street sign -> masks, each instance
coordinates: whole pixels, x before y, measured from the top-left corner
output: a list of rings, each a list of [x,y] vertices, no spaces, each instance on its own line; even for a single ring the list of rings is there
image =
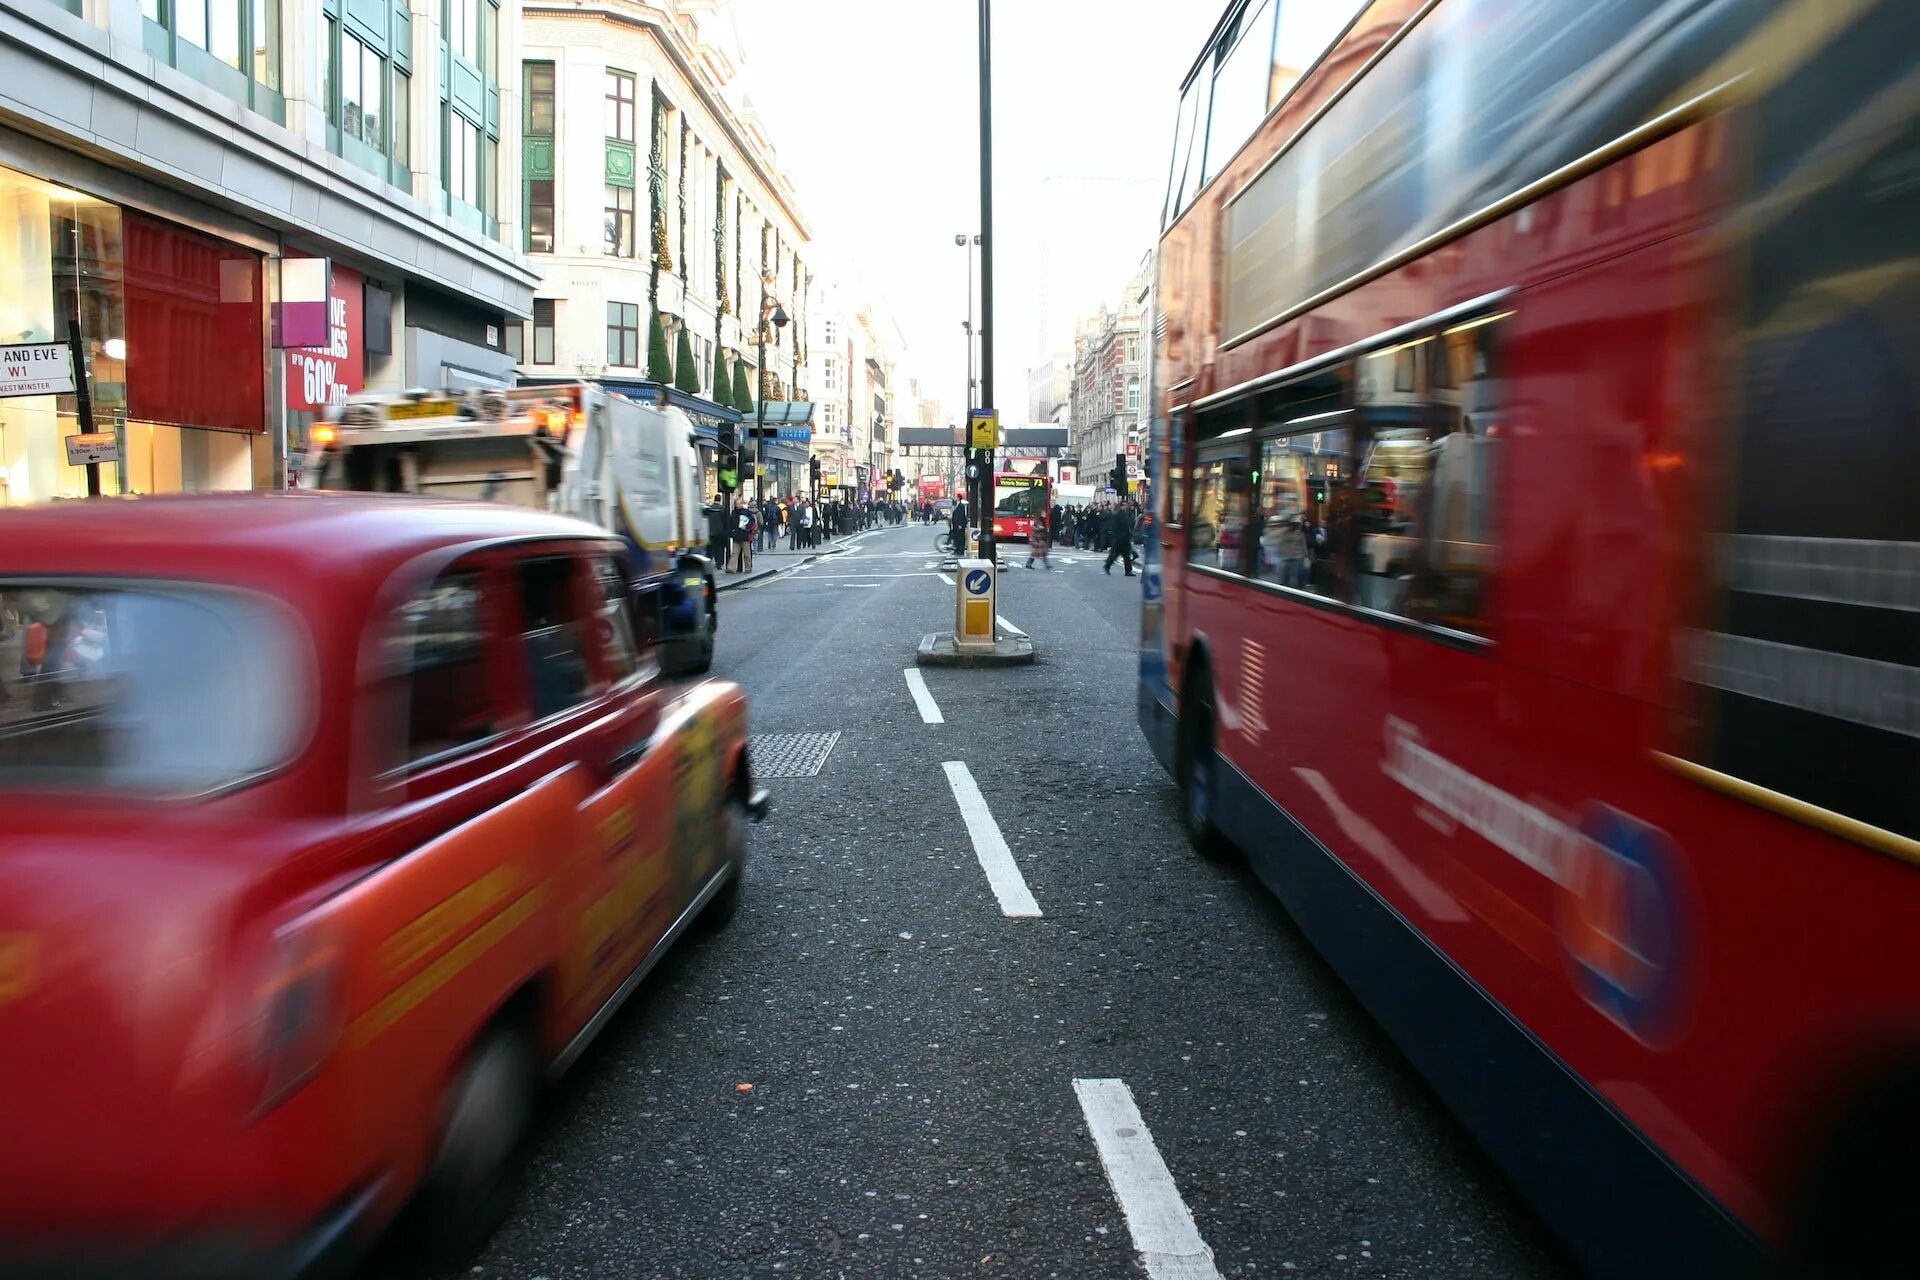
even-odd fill
[[[62,342],[0,346],[0,397],[74,393],[71,344]]]
[[[996,411],[989,409],[976,409],[969,412],[969,447],[973,449],[991,450],[998,447],[999,439],[999,425]]]
[[[973,570],[967,574],[965,580],[967,592],[971,595],[986,595],[991,585],[991,576],[984,570]]]
[[[1125,455],[1130,458],[1136,458],[1140,456],[1140,445],[1136,442],[1130,442],[1125,445]]]
[[[119,454],[117,437],[113,431],[105,432],[79,433],[65,437],[68,464],[76,466],[117,461]]]

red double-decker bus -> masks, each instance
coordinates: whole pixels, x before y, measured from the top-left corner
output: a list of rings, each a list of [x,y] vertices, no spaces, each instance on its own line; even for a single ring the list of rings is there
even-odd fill
[[[995,538],[1006,540],[1029,540],[1034,519],[1046,519],[1051,503],[1051,482],[1045,474],[1032,474],[1013,472],[996,472],[994,476],[994,503],[992,525]]]
[[[1144,587],[1140,723],[1179,786],[1190,835],[1205,851],[1236,847],[1591,1274],[1709,1276],[1799,1257],[1821,1274],[1913,1274],[1908,1240],[1920,1128],[1920,665],[1920,6],[1909,0],[1245,0],[1230,7],[1183,87],[1158,270],[1151,468],[1159,520]]]

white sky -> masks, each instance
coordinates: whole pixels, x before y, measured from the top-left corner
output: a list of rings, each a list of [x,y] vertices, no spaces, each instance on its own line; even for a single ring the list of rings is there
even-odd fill
[[[746,53],[742,82],[777,149],[817,243],[850,262],[893,314],[909,347],[902,367],[954,418],[963,400],[966,261],[952,237],[979,230],[977,51],[975,0],[735,0],[733,8]],[[1118,297],[1156,235],[1179,83],[1225,6],[1225,0],[1001,0],[993,8],[996,280],[995,391],[1004,422],[1024,420],[1028,370],[1053,346],[1070,351],[1073,320]]]

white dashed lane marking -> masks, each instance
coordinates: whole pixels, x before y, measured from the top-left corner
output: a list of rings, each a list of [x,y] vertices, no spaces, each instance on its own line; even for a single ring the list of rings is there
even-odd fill
[[[923,722],[927,724],[937,724],[944,723],[944,718],[927,686],[923,675],[918,669],[910,668],[904,671],[905,679]]]
[[[981,791],[964,761],[948,761],[942,765],[966,825],[978,859],[1004,915],[1013,918],[1039,918],[1042,913],[1017,866]]]
[[[1117,1079],[1075,1079],[1073,1083],[1099,1156],[1124,1216],[1134,1245],[1151,1280],[1221,1280],[1210,1248],[1206,1245],[1124,1081]]]

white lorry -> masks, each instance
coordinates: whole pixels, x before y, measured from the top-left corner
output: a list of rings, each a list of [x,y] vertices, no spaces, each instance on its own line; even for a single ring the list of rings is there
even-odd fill
[[[624,537],[633,552],[636,601],[653,614],[663,666],[677,673],[704,673],[712,663],[717,613],[715,567],[704,553],[706,535],[694,425],[679,407],[650,405],[583,382],[496,391],[362,396],[332,410],[312,428],[298,479],[300,488],[412,493],[532,506],[573,515]]]

